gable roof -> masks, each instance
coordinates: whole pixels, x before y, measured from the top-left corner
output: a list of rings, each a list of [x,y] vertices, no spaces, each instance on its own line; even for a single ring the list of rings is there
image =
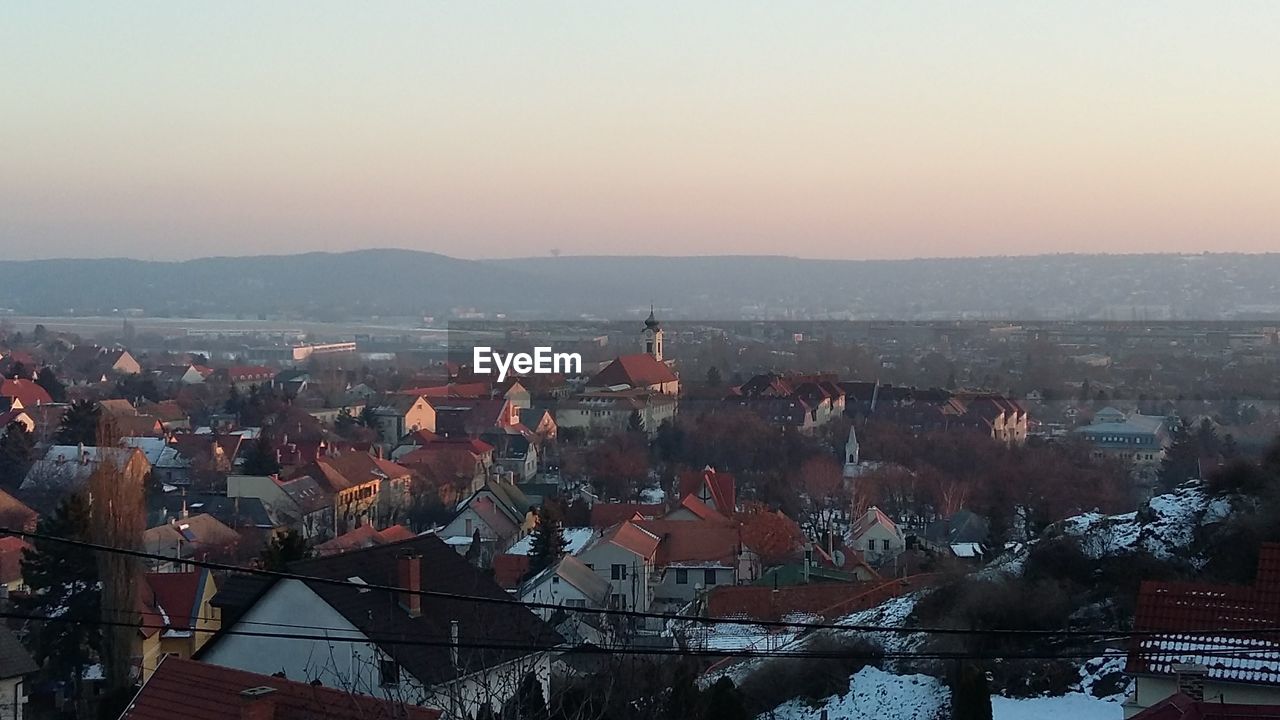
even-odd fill
[[[516,605],[480,602],[429,595],[421,596],[421,614],[414,618],[382,591],[362,591],[356,586],[305,581],[309,588],[354,625],[374,639],[400,636],[449,637],[451,621],[459,622],[460,669],[454,668],[447,645],[387,644],[383,649],[409,673],[425,684],[431,685],[531,654],[529,650],[477,646],[511,643],[517,637],[522,647],[532,646],[549,649],[562,641],[552,628],[527,609]],[[343,581],[356,576],[371,585],[399,586],[397,562],[407,550],[421,555],[420,590],[508,601],[512,598],[485,573],[476,568],[436,536],[424,535],[409,540],[291,564],[290,572]]]
[[[24,550],[33,547],[22,538],[15,536],[0,537],[0,585],[5,585],[22,579],[21,561]]]
[[[588,383],[588,387],[609,387],[623,385],[639,388],[674,382],[678,379],[669,366],[650,355],[642,353],[619,356],[593,377]]]
[[[394,525],[380,531],[376,529],[371,525],[364,525],[355,529],[315,546],[316,553],[321,557],[354,550],[401,541],[417,536],[413,531],[402,525]]]
[[[738,528],[727,525],[705,522],[684,522],[676,520],[644,520],[633,523],[660,540],[656,562],[660,566],[685,566],[696,567],[713,565],[731,567],[736,565],[738,552],[742,544]]]
[[[709,498],[719,512],[727,515],[733,513],[736,509],[736,479],[728,472],[718,472],[709,466],[699,473],[684,473],[680,479],[680,495],[685,496],[692,495],[699,498],[701,489],[705,486],[708,492]]]
[[[350,718],[375,717],[393,720],[436,720],[441,715],[439,711],[281,678],[242,671],[170,656],[165,657],[121,716],[121,720],[171,720],[177,716],[193,720],[221,720],[239,717],[246,702],[245,690],[269,688],[273,691],[262,697],[274,705],[273,720],[346,720]]]
[[[0,488],[0,526],[19,529],[29,532],[34,532],[38,517],[37,513],[12,495]]]
[[[884,527],[898,536],[902,535],[896,524],[878,508],[873,506],[856,520],[850,530],[849,538],[856,539],[877,525]]]
[[[1263,582],[1250,587],[1187,582],[1144,582],[1139,590],[1134,626],[1135,631],[1163,634],[1141,636],[1133,641],[1126,671],[1130,673],[1163,675],[1172,674],[1178,662],[1206,666],[1208,679],[1280,686],[1280,644],[1274,638],[1280,626],[1280,588],[1270,583],[1280,544],[1270,543],[1262,546],[1259,577]]]
[[[1262,720],[1280,720],[1280,705],[1251,705],[1231,703],[1196,701],[1184,694],[1178,693],[1163,700],[1131,717],[1130,720],[1245,720],[1251,718]]]
[[[591,546],[602,543],[610,543],[627,550],[637,555],[647,559],[655,557],[661,538],[639,526],[636,522],[627,521],[619,524],[608,531]]]
[[[208,571],[203,569],[198,571],[165,573],[146,573],[144,577],[153,594],[156,605],[164,611],[167,629],[182,631],[191,630],[199,610],[201,597],[206,583],[211,581]]]
[[[581,561],[570,555],[566,555],[554,566],[543,571],[529,581],[527,587],[531,587],[544,581],[553,575],[561,579],[601,606],[607,603],[611,589],[610,583]]]
[[[12,398],[20,401],[25,409],[38,405],[51,403],[52,399],[44,388],[34,381],[24,378],[0,380],[0,397]]]

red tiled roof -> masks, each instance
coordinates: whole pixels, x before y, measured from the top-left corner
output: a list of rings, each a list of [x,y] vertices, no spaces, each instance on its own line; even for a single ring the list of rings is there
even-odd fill
[[[197,595],[201,588],[202,572],[177,572],[175,573],[146,573],[145,579],[153,594],[155,601],[168,617],[168,627],[175,630],[189,630],[198,602]]]
[[[632,387],[646,387],[678,381],[670,367],[650,355],[644,353],[619,356],[587,383],[590,387],[606,387],[618,385],[628,385]]]
[[[530,568],[530,556],[524,555],[501,554],[494,557],[493,564],[494,579],[500,587],[510,590],[518,587]]]
[[[660,504],[611,503],[596,503],[590,508],[590,526],[597,529],[603,529],[611,527],[623,521],[632,519],[638,515],[644,518],[652,518],[660,516],[664,510],[664,506]]]
[[[736,481],[730,473],[722,473],[710,468],[706,468],[700,473],[684,473],[680,479],[680,494],[684,496],[691,495],[698,496],[701,486],[705,483],[709,490],[710,496],[716,507],[723,514],[730,514],[736,510]]]
[[[817,614],[832,606],[854,598],[875,585],[875,583],[827,582],[777,588],[756,585],[716,586],[708,596],[707,613],[709,617],[722,618],[744,617],[756,620],[780,620],[792,613]]]
[[[7,584],[22,579],[21,564],[23,550],[31,547],[24,539],[14,536],[0,537],[0,584]]]
[[[1136,638],[1132,645],[1127,669],[1129,673],[1170,674],[1175,663],[1192,663],[1206,665],[1209,679],[1249,682],[1257,684],[1280,685],[1280,643],[1275,642],[1275,631],[1280,628],[1280,589],[1273,583],[1276,558],[1280,545],[1267,543],[1261,549],[1258,576],[1262,582],[1254,586],[1239,586],[1181,582],[1143,582],[1139,591],[1134,627],[1137,632],[1166,634]],[[1238,632],[1258,630],[1258,635]]]
[[[261,700],[274,704],[273,720],[346,720],[350,718],[387,718],[391,720],[437,720],[441,712],[301,682],[225,668],[171,656],[165,658],[121,716],[121,720],[171,720],[179,716],[190,720],[222,720],[239,717],[246,702],[244,691],[255,688],[274,689]]]
[[[736,566],[738,551],[741,545],[739,529],[726,525],[703,522],[684,522],[676,520],[643,520],[633,523],[662,541],[658,549],[657,564],[661,566],[672,565],[698,565],[717,564],[729,567]]]
[[[0,526],[34,532],[38,516],[36,512],[4,490],[0,490]]]
[[[318,544],[315,549],[319,556],[326,556],[348,551],[397,542],[416,537],[415,533],[407,527],[400,525],[394,525],[380,531],[375,529],[372,525],[364,525],[360,527],[338,536],[326,542]]]
[[[611,533],[606,534],[602,539],[619,546],[645,558],[653,557],[658,548],[661,541],[660,536],[640,527],[637,523],[643,521],[629,522],[620,523]]]
[[[28,408],[33,406],[51,403],[52,399],[44,388],[32,380],[20,378],[18,379],[6,379],[0,380],[0,397],[7,397],[19,400],[23,406]]]
[[[701,520],[716,522],[727,522],[728,518],[710,507],[693,495],[687,495],[682,499],[680,507],[689,511]]]

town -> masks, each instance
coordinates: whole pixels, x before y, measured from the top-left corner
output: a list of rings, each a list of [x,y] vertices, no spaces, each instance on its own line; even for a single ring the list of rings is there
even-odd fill
[[[283,328],[200,332],[128,317],[93,337],[12,316],[0,328],[0,717],[153,717],[190,714],[195,701],[207,717],[642,718],[992,717],[1177,717],[1207,706],[1280,705],[1275,589],[1280,588],[1280,406],[1280,328],[1261,323],[1129,322],[664,322],[657,307],[608,324],[458,320],[433,331],[323,336]],[[531,350],[545,358],[578,355],[580,366],[535,367]],[[304,714],[338,706],[345,715]],[[508,363],[476,368],[479,357]]]

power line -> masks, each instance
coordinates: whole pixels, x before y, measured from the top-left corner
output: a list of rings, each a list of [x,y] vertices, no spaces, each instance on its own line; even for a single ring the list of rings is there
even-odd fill
[[[936,627],[897,627],[777,620],[748,620],[741,618],[719,618],[604,608],[573,608],[552,603],[526,602],[510,598],[501,598],[400,587],[232,565],[203,560],[174,558],[158,554],[0,527],[0,535],[8,534],[30,539],[51,541],[100,552],[120,554],[143,559],[177,563],[232,573],[240,573],[280,580],[285,579],[325,585],[468,602],[577,613],[589,615],[650,619],[708,625],[726,624],[804,630],[829,630],[876,633],[970,636],[1001,636],[1039,638],[1088,638],[1115,639],[1168,636],[1170,631],[1146,631],[1111,629],[1093,630],[971,629]],[[1177,631],[1182,635],[1210,634],[1214,636],[1280,634],[1280,626],[1267,628],[1190,631]]]
[[[1170,655],[1172,651],[1161,649],[1120,651],[1114,650],[1086,653],[923,652],[914,651],[864,652],[793,650],[763,650],[724,648],[669,648],[637,647],[617,648],[584,645],[571,648],[564,652],[603,655],[639,655],[759,658],[855,659],[874,660],[947,660],[966,659],[1043,660],[1141,657]],[[462,639],[455,643],[450,639],[426,640],[395,633],[385,637],[363,633],[357,637],[349,635],[353,631],[330,628],[315,628],[319,630],[338,630],[349,634],[343,637],[300,633],[262,632],[228,629],[191,628],[193,632],[253,637],[364,644],[537,652],[555,650],[555,646],[526,643],[482,642]],[[172,629],[164,625],[95,619],[85,620],[2,611],[0,618],[6,618],[65,624],[162,630]],[[1276,652],[1273,648],[1242,648],[1238,649],[1209,649],[1195,652],[1197,656],[1236,658]]]

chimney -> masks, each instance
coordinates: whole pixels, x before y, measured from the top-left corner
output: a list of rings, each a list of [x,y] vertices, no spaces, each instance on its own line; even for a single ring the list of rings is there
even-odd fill
[[[87,455],[84,444],[82,442],[78,444],[78,459],[81,465],[87,464]]]
[[[274,720],[276,707],[275,688],[267,686],[259,686],[243,690],[240,694],[241,699],[240,714],[240,720]]]
[[[397,571],[398,586],[411,592],[400,593],[399,604],[411,617],[416,618],[421,616],[421,595],[416,592],[421,590],[421,555],[413,551],[407,551],[397,557]]]
[[[1172,666],[1177,678],[1178,691],[1195,701],[1200,702],[1204,701],[1204,685],[1207,668],[1203,665],[1195,664],[1177,663]]]
[[[181,515],[179,516],[183,519],[189,519],[189,512],[186,499],[184,498],[182,502]]]

